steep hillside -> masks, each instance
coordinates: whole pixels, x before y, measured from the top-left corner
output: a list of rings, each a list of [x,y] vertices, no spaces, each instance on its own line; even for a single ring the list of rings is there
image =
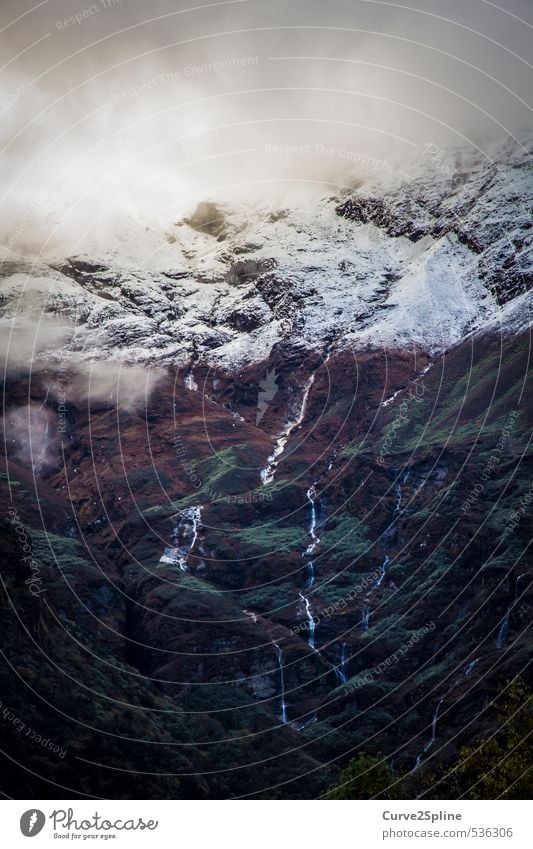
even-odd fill
[[[383,758],[410,794],[446,794],[445,773],[462,745],[499,724],[490,701],[516,674],[529,681],[527,626],[531,612],[531,275],[531,182],[529,156],[501,147],[492,158],[425,159],[409,173],[368,181],[340,196],[322,198],[305,208],[262,209],[204,201],[165,232],[120,219],[108,245],[88,245],[76,256],[30,257],[3,250],[0,317],[5,333],[2,600],[3,759],[17,797],[312,798],[326,793],[354,753]]]
[[[58,795],[58,785],[89,796],[315,796],[326,790],[354,750],[384,754],[397,772],[421,782],[428,767],[439,772],[473,731],[492,728],[488,700],[511,675],[527,673],[526,627],[532,603],[527,544],[530,535],[531,407],[528,403],[529,336],[501,340],[490,335],[476,336],[430,364],[426,355],[394,351],[331,355],[327,363],[290,350],[238,374],[219,373],[213,398],[204,396],[201,367],[196,390],[185,387],[187,370],[163,377],[144,404],[127,412],[113,400],[69,401],[60,451],[49,446],[35,476],[29,463],[9,461],[7,472],[13,498],[2,570],[5,591],[3,704],[43,736],[40,729],[67,752],[61,758],[27,741],[23,769],[14,772],[18,794]],[[54,422],[58,414],[58,374],[48,370],[14,381],[7,394],[8,406],[17,410],[24,402]],[[275,364],[279,389],[258,425],[251,387]],[[40,572],[32,594],[15,528],[22,525]],[[13,723],[3,724],[8,758],[20,738]],[[77,373],[62,376],[62,385],[73,398]],[[268,460],[281,434],[285,440],[274,462]],[[40,420],[28,417],[35,438]],[[22,435],[12,432],[12,453]]]

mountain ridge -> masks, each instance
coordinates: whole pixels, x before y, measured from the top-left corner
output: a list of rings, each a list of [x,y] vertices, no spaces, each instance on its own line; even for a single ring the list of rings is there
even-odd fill
[[[136,363],[182,364],[202,360],[214,367],[231,368],[266,359],[276,346],[290,344],[325,353],[326,345],[359,350],[369,347],[407,348],[414,344],[431,354],[439,354],[459,343],[468,333],[497,327],[503,309],[502,332],[520,331],[530,319],[533,254],[530,206],[533,202],[530,156],[526,151],[510,157],[506,146],[499,150],[500,160],[475,162],[465,174],[459,156],[444,174],[440,163],[428,159],[410,181],[371,178],[355,192],[344,191],[345,199],[325,198],[299,208],[273,210],[200,202],[193,214],[178,221],[165,235],[138,222],[128,235],[117,236],[113,252],[85,254],[49,261],[4,250],[1,321],[7,326],[11,319],[22,323],[42,310],[43,315],[73,326],[72,340],[66,347],[74,358],[107,358]]]

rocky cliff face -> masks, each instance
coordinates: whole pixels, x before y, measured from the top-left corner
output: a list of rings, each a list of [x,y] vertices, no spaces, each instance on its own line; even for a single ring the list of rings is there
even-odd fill
[[[149,270],[115,258],[73,257],[44,266],[13,258],[5,267],[3,320],[41,310],[63,323],[76,314],[75,332],[66,333],[59,354],[44,336],[31,373],[20,363],[6,385],[5,546],[2,572],[5,597],[3,703],[66,750],[64,757],[26,742],[23,766],[15,769],[16,794],[53,796],[59,793],[139,797],[313,797],[326,790],[351,752],[381,752],[401,774],[444,767],[459,745],[494,721],[487,703],[500,684],[526,667],[525,627],[532,603],[526,558],[531,499],[528,449],[532,407],[527,404],[530,222],[520,213],[508,252],[508,218],[517,203],[511,185],[526,187],[524,162],[512,160],[502,169],[483,162],[434,186],[430,171],[379,196],[371,184],[354,196],[323,201],[317,208],[245,220],[209,204],[175,227]],[[8,758],[15,757],[19,731],[10,722],[3,726]]]
[[[248,206],[236,208],[214,203],[200,203],[194,214],[174,224],[164,234],[134,221],[118,220],[109,247],[86,244],[84,253],[66,258],[23,257],[4,249],[1,315],[5,324],[15,316],[19,325],[36,313],[73,326],[65,335],[64,352],[73,352],[76,359],[102,359],[160,365],[204,363],[215,369],[233,370],[251,363],[264,363],[279,347],[327,355],[328,351],[380,346],[408,348],[414,344],[429,353],[442,353],[474,330],[508,317],[511,307],[519,302],[518,315],[512,312],[511,331],[531,310],[532,252],[531,206],[533,198],[529,142],[516,152],[504,146],[480,160],[458,155],[445,166],[432,156],[394,176],[374,178],[343,197],[323,198],[304,207],[273,210]],[[58,355],[45,332],[36,347],[47,357]]]

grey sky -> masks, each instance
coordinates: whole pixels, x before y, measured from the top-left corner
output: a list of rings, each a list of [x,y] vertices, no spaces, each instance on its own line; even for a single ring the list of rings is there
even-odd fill
[[[354,0],[252,0],[224,3],[119,0],[49,0],[31,11],[33,3],[7,0],[0,11],[2,34],[2,142],[5,171],[3,209],[11,224],[21,216],[31,217],[31,199],[38,195],[40,210],[71,204],[89,192],[83,204],[91,220],[102,203],[123,205],[140,214],[151,212],[172,215],[187,198],[233,191],[236,184],[260,195],[270,186],[289,186],[289,181],[336,182],[350,164],[339,152],[349,151],[362,162],[373,156],[395,161],[414,156],[429,142],[446,148],[459,143],[485,148],[496,134],[512,134],[531,124],[533,6],[529,0],[501,0],[500,4],[478,0],[407,0],[403,3]]]

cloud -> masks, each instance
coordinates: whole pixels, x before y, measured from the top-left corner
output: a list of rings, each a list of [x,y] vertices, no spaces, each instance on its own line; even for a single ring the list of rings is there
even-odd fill
[[[67,416],[71,424],[66,428],[67,414],[75,407],[111,407],[125,413],[138,413],[145,409],[152,393],[165,377],[164,370],[148,370],[143,367],[96,362],[73,365],[61,371],[57,370],[57,363],[40,363],[41,372],[35,368],[33,378],[38,381],[32,385],[31,391],[34,395],[37,386],[42,388],[43,398],[40,403],[34,400],[26,404],[11,406],[0,423],[8,457],[13,461],[27,468],[31,468],[36,475],[44,475],[58,468],[62,460],[62,445],[71,429],[75,432],[74,418]]]
[[[90,407],[95,404],[109,404],[131,413],[137,412],[145,408],[152,393],[165,378],[166,372],[161,369],[148,369],[144,366],[124,365],[94,360],[90,362],[76,365],[65,391],[68,398],[76,403],[88,403]]]
[[[33,469],[34,473],[38,475],[59,465],[61,455],[60,450],[60,439],[58,435],[53,412],[33,402],[28,404],[11,408],[2,421],[2,429],[5,441],[7,454],[12,461]]]
[[[4,121],[9,179],[3,206],[5,226],[2,236],[18,248],[76,253],[90,234],[104,241],[117,211],[167,224],[205,198],[228,199],[241,192],[257,199],[272,195],[280,203],[303,186],[324,192],[352,181],[374,168],[375,160],[396,164],[420,153],[425,144],[485,146],[496,134],[514,133],[529,122],[531,31],[519,19],[532,16],[528,0],[510,0],[504,11],[493,4],[412,0],[412,9],[401,3],[308,0],[222,3],[191,11],[191,3],[156,0],[148,6],[135,0],[99,0],[94,4],[63,1],[41,5],[7,30],[14,59],[4,79]],[[20,2],[3,3],[4,24],[20,15]],[[285,151],[289,145],[300,150],[290,155],[268,152],[274,147]]]
[[[12,377],[18,374],[42,370],[45,362],[52,363],[60,356],[62,348],[72,331],[71,327],[46,316],[20,315],[16,317],[3,316],[0,320],[0,365],[6,375]]]

